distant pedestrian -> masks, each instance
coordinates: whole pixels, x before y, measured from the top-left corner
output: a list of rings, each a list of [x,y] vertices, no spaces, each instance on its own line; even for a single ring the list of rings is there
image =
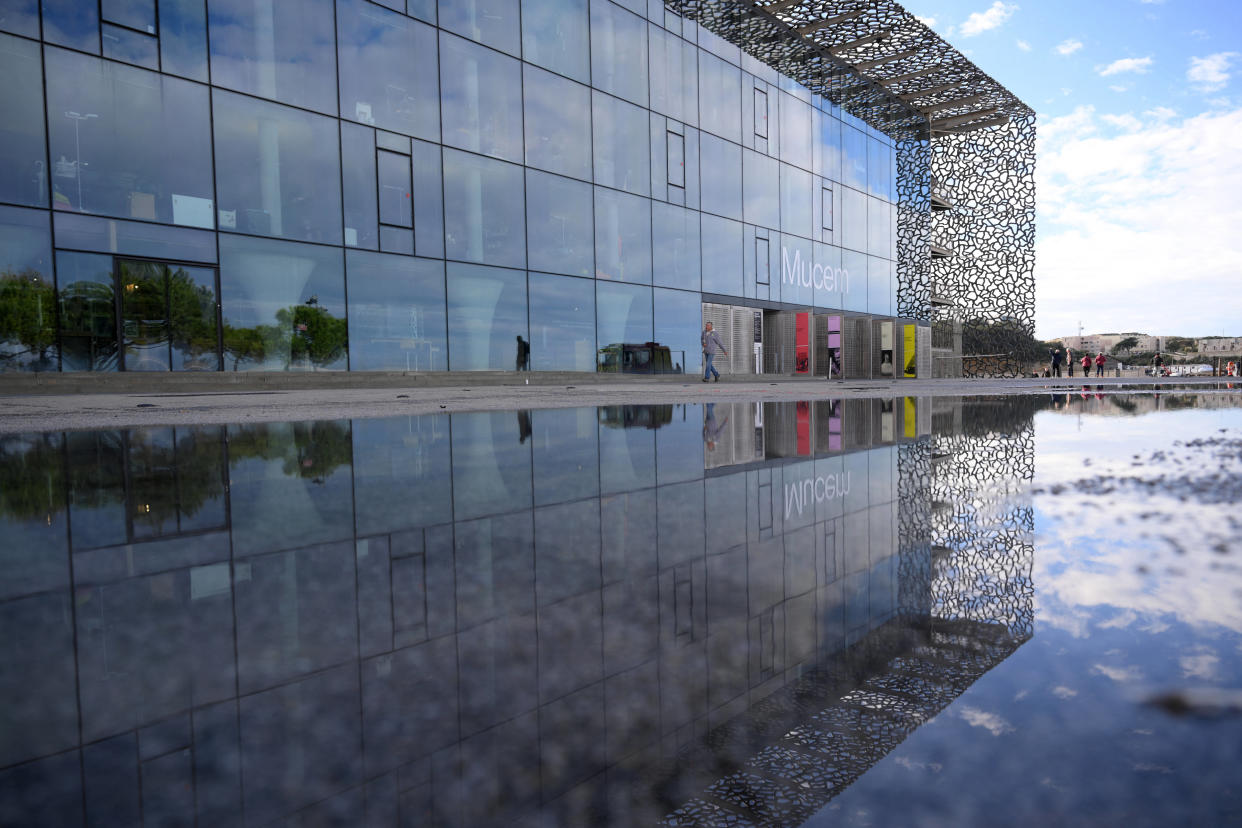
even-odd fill
[[[1161,355],[1158,351],[1153,358],[1153,375],[1158,376],[1164,376],[1164,362]]]
[[[1075,377],[1074,376],[1075,361],[1072,355],[1072,350],[1067,348],[1066,351],[1066,359],[1069,378]]]
[[[712,363],[717,352],[729,355],[718,334],[714,331],[712,322],[707,322],[701,336],[701,343],[705,366],[702,382],[709,382],[709,375],[714,376],[714,380],[718,382],[719,374]]]
[[[1226,375],[1231,377],[1238,376],[1238,366],[1234,361],[1230,360],[1226,365]]]
[[[517,334],[516,341],[516,371],[530,371],[530,344],[522,337]]]
[[[1102,377],[1104,374],[1104,369],[1107,359],[1105,355],[1100,351],[1095,359],[1096,371],[1096,377]]]
[[[1082,374],[1084,379],[1086,378],[1090,378],[1091,374],[1091,369],[1092,359],[1089,354],[1084,354],[1081,360]]]
[[[1052,377],[1062,377],[1061,368],[1062,362],[1064,355],[1060,348],[1056,348],[1052,350],[1051,363]]]

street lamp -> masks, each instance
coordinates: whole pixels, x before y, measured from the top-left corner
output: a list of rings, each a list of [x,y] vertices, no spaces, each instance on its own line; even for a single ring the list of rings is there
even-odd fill
[[[77,179],[78,199],[77,207],[79,212],[84,212],[82,200],[82,185],[80,151],[79,128],[79,122],[100,117],[94,113],[81,114],[75,111],[67,111],[63,114],[74,122],[75,130],[75,175]]]

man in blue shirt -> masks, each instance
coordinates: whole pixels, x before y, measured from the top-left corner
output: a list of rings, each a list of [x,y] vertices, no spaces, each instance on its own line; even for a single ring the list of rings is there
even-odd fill
[[[708,382],[710,373],[718,383],[719,374],[712,364],[714,356],[718,353],[728,354],[719,336],[714,330],[711,322],[707,322],[701,336],[701,342],[705,363],[703,382]]]

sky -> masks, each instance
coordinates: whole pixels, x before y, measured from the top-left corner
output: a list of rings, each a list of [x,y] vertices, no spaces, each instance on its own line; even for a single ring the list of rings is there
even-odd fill
[[[1242,1],[1222,0],[900,0],[904,6],[1037,112],[1036,336],[1047,339],[1082,333],[1131,332],[1198,337],[1219,335],[1242,336]]]

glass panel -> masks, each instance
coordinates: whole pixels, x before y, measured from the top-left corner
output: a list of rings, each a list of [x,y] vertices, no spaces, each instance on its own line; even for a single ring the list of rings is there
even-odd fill
[[[380,248],[383,252],[413,255],[414,251],[414,243],[413,234],[409,229],[384,225],[380,226]]]
[[[47,49],[46,56],[52,166],[54,208],[209,228],[213,227],[213,193],[209,111],[206,88],[191,82],[56,49]]]
[[[207,81],[207,24],[204,0],[159,0],[159,39],[163,71],[202,81]]]
[[[209,22],[212,83],[218,85],[330,114],[337,114],[334,15],[332,0],[301,0],[297,3],[282,3],[275,0],[209,0]]]
[[[534,498],[537,506],[593,498],[599,494],[598,420],[595,408],[582,407],[574,409],[534,411],[532,427]],[[593,512],[598,522],[598,504],[594,501],[583,501],[587,509]]]
[[[843,307],[842,291],[847,287],[846,275],[841,268],[841,250],[837,247],[818,243],[813,245],[815,260],[813,271],[814,295],[814,304],[818,307],[838,309]]]
[[[443,32],[440,39],[441,57],[441,104],[444,143],[463,149],[517,162],[523,159],[521,73],[518,61]]]
[[[591,276],[594,270],[594,254],[592,188],[586,183],[528,170],[526,202],[527,226],[527,248],[530,268],[580,276]]]
[[[666,133],[667,155],[667,174],[668,184],[685,189],[685,137],[679,134],[669,131]]]
[[[169,334],[171,345],[171,366],[173,370],[194,371],[221,371],[217,323],[217,300],[214,269],[178,265],[164,268],[167,272],[169,305]]]
[[[138,66],[154,70],[159,67],[158,41],[155,37],[108,24],[103,24],[102,31],[103,56]]]
[[[84,251],[117,253],[134,256],[200,262],[214,262],[216,258],[216,237],[214,232],[166,226],[151,223],[106,219],[70,213],[52,213],[57,247]]]
[[[378,150],[377,158],[380,221],[385,224],[409,228],[413,226],[413,209],[411,187],[411,172],[410,157],[382,150]]]
[[[865,254],[849,250],[841,250],[842,276],[841,284],[842,294],[842,309],[856,311],[867,311],[868,282],[867,275],[867,262]]]
[[[596,183],[647,196],[650,191],[650,154],[649,115],[647,111],[610,96],[594,93],[593,98],[594,169]]]
[[[558,73],[586,83],[590,81],[590,68],[588,30],[589,22],[587,0],[522,0],[523,57],[525,61],[539,65]]]
[[[839,121],[827,114],[816,112],[815,117],[818,132],[815,148],[815,170],[819,175],[838,183],[841,179],[841,126]]]
[[[780,113],[780,160],[806,170],[811,170],[813,162],[811,120],[811,109],[809,105],[787,93],[778,94]]]
[[[225,357],[225,370],[312,370],[345,369],[347,362],[347,324],[345,310],[342,250],[226,234],[220,236],[220,275]]]
[[[101,0],[102,17],[105,20],[152,34],[156,34],[155,0]]]
[[[358,247],[372,250],[377,249],[378,200],[374,130],[345,122],[341,124],[341,148],[344,213],[344,244],[349,247]]]
[[[334,244],[342,244],[339,151],[337,126],[332,119],[214,89],[214,125],[216,156],[221,161],[217,177],[220,229]]]
[[[38,92],[44,86],[39,44],[0,33],[0,74],[5,80],[0,86],[0,200],[31,206],[47,206],[47,184],[44,127],[43,95]]]
[[[419,141],[412,141],[412,158],[413,168],[416,253],[420,256],[438,258],[444,258],[444,222],[441,147],[437,144],[430,144]]]
[[[531,366],[533,370],[595,371],[595,283],[590,280],[531,273],[529,279],[530,324],[531,342]]]
[[[131,371],[169,371],[168,302],[166,268],[156,263],[123,261],[119,265],[122,335],[125,369]]]
[[[523,172],[522,167],[447,149],[444,153],[445,233],[447,258],[517,267],[525,267],[525,240]]]
[[[767,92],[763,89],[755,88],[753,98],[753,110],[754,132],[755,136],[766,140],[768,136],[768,119],[769,113]]]
[[[868,286],[867,311],[872,314],[889,315],[893,314],[893,304],[894,292],[892,282],[892,263],[884,259],[873,257],[867,257],[867,280]]]
[[[650,284],[651,280],[651,202],[647,199],[597,187],[595,191],[595,220],[596,274],[597,278]]]
[[[589,181],[592,176],[590,90],[586,87],[527,65],[524,69],[525,156],[527,165]]]
[[[654,266],[653,284],[696,291],[700,289],[700,248],[699,213],[681,207],[660,202],[652,202],[652,231]]]
[[[591,0],[591,51],[592,85],[596,88],[645,106],[648,100],[647,24],[643,19],[614,5],[606,0]]]
[[[650,46],[651,109],[688,124],[697,123],[697,103],[698,67],[695,47],[672,34],[654,26],[649,26]]]
[[[780,169],[781,221],[781,230],[810,238],[812,227],[812,174],[782,163]]]
[[[841,128],[842,150],[842,183],[861,190],[867,187],[867,136],[859,130],[843,124]]]
[[[892,173],[892,149],[885,143],[876,137],[868,137],[868,159],[867,163],[868,177],[868,190],[870,195],[884,198],[888,198]]]
[[[692,370],[698,371],[701,349],[699,337],[702,314],[701,298],[700,293],[656,288],[654,292],[654,341],[669,348],[674,373],[685,373]]]
[[[96,54],[100,51],[98,7],[96,3],[77,0],[42,0],[43,36],[45,41]]]
[[[891,205],[886,201],[876,198],[867,198],[867,251],[870,255],[888,258],[895,258],[895,253],[891,248],[891,229],[890,225],[891,211]]]
[[[452,414],[452,476],[454,516],[457,521],[532,508],[531,449],[525,442],[530,431],[527,423],[512,412]],[[459,523],[455,528],[457,550],[458,594],[457,614],[462,627],[479,623],[470,618],[482,616],[480,604],[490,604],[498,597],[496,610],[507,610],[525,599],[533,605],[533,589],[517,587],[533,575],[531,520],[529,513],[512,515],[503,521],[485,522],[474,532]]]
[[[39,17],[38,0],[0,0],[0,30],[7,31],[33,38],[39,38]]]
[[[702,291],[739,296],[743,295],[743,224],[703,213],[701,221],[702,245]]]
[[[62,371],[115,371],[118,367],[118,350],[112,257],[105,255],[58,252],[56,256],[62,359]]]
[[[735,142],[741,142],[741,73],[738,68],[706,52],[699,51],[699,104],[700,128]]]
[[[856,190],[842,187],[841,194],[841,209],[842,213],[840,225],[838,229],[841,246],[859,251],[865,251],[867,247],[867,197]]]
[[[439,0],[439,25],[443,28],[457,33],[478,42],[513,55],[520,55],[520,37],[519,0]]]
[[[776,160],[749,150],[744,150],[742,159],[743,169],[745,204],[745,221],[773,229],[779,229],[780,206],[779,165]]]
[[[354,475],[357,532],[359,536],[417,527],[452,523],[451,487],[444,485],[442,476],[450,467],[449,422],[447,414],[412,417],[357,419],[352,421]],[[384,555],[383,568],[387,570],[390,560]],[[385,600],[385,613],[391,605]]]
[[[437,40],[435,29],[360,0],[342,0],[338,4],[340,107],[342,117],[421,138],[438,141],[440,136]]]
[[[821,190],[821,225],[823,230],[830,231],[833,229],[833,191],[824,186]]]
[[[814,268],[812,245],[809,241],[783,233],[778,240],[781,246],[781,276],[780,299],[785,302],[808,305],[814,304],[814,289],[816,272]]]
[[[0,206],[0,372],[17,370],[54,371],[58,369],[58,355],[55,330],[56,298],[52,266],[51,237],[47,212]]]
[[[350,364],[352,370],[444,371],[447,365],[444,263],[439,261],[356,251],[347,251]]]
[[[741,220],[742,216],[743,183],[742,179],[743,165],[741,147],[708,134],[701,134],[700,139],[700,168],[709,172],[701,177],[701,206],[703,211]]]
[[[529,365],[529,343],[527,331],[526,275],[523,271],[449,263],[447,275],[448,330],[450,354],[449,369],[454,371],[471,370],[501,370],[520,369]]]
[[[651,373],[655,363],[649,349],[623,347],[627,345],[639,346],[652,341],[652,300],[651,287],[619,284],[597,281],[596,313],[597,323],[598,371],[614,371]]]

